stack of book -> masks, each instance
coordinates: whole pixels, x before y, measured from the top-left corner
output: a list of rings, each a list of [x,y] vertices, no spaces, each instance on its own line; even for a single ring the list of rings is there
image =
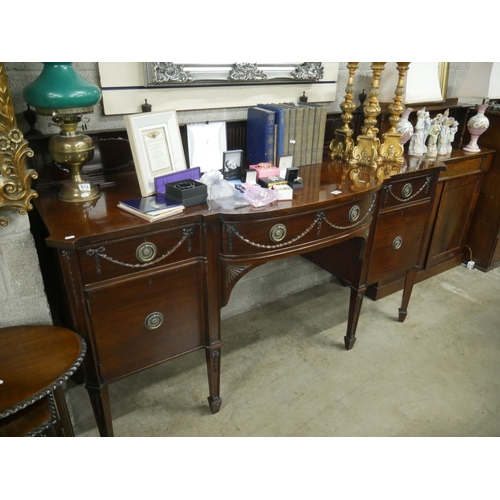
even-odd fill
[[[182,204],[168,199],[160,195],[152,196],[118,202],[117,207],[127,212],[150,222],[158,221],[182,212],[185,208]]]
[[[315,103],[301,103],[259,104],[248,109],[247,124],[247,149],[246,153],[248,164],[254,164],[268,162],[276,165],[280,156],[293,155],[293,166],[300,166],[322,162],[327,113],[327,104]]]

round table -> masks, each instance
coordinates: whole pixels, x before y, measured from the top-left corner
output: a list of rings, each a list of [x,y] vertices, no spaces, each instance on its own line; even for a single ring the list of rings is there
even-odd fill
[[[85,341],[75,333],[65,328],[49,325],[24,325],[0,328],[0,436],[75,436],[73,431],[62,387],[63,383],[71,377],[82,363],[86,350]]]

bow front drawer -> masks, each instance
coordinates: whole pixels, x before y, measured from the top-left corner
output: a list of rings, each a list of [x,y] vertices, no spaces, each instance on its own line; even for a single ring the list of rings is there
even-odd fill
[[[371,194],[354,202],[342,204],[332,208],[293,215],[269,216],[251,220],[244,220],[240,217],[233,220],[228,216],[222,220],[221,233],[221,254],[228,256],[247,256],[269,252],[275,252],[292,251],[339,237],[344,233],[363,228],[370,223],[376,203],[376,195]]]

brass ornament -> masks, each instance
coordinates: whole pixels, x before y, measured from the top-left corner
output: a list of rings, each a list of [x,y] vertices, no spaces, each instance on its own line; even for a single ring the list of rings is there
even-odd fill
[[[362,128],[362,134],[358,136],[356,145],[353,150],[349,160],[350,163],[365,166],[369,166],[373,168],[377,168],[378,160],[378,150],[380,143],[378,137],[377,118],[381,111],[381,108],[378,100],[380,79],[381,74],[385,67],[386,62],[375,62],[371,64],[372,74],[371,88],[363,108],[365,117],[364,124]]]
[[[7,77],[4,63],[0,63],[0,184],[0,210],[17,209],[23,215],[34,207],[31,203],[32,199],[38,197],[38,193],[31,189],[31,180],[38,178],[36,170],[26,168],[27,157],[33,157],[34,153],[29,147],[22,133],[17,127],[13,105],[11,100]],[[0,226],[8,226],[8,219],[0,216]]]
[[[340,129],[335,130],[335,137],[330,144],[330,156],[333,158],[337,158],[348,159],[354,145],[354,142],[352,138],[353,132],[349,125],[353,118],[352,112],[356,110],[356,106],[353,102],[354,80],[354,76],[359,64],[358,62],[347,62],[347,68],[349,72],[348,80],[345,91],[345,100],[339,105],[343,112],[341,118],[344,123]]]
[[[396,132],[396,127],[399,122],[405,107],[402,101],[402,96],[404,92],[404,80],[410,64],[406,62],[397,62],[398,80],[393,101],[388,107],[390,114],[389,121],[391,126],[388,132],[383,135],[383,141],[379,148],[379,156],[382,161],[387,162],[404,163],[404,148],[400,143],[402,135]]]

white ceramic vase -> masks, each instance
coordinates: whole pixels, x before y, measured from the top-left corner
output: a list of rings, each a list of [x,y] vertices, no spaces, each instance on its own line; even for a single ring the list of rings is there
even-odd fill
[[[414,130],[413,126],[409,120],[409,116],[413,110],[412,108],[408,108],[403,111],[399,122],[396,127],[396,132],[402,135],[400,140],[400,144],[403,145],[410,140]]]
[[[488,104],[483,104],[481,105],[477,105],[477,114],[470,118],[467,124],[467,128],[471,136],[470,142],[463,149],[469,152],[479,152],[480,148],[478,147],[477,142],[478,138],[488,129],[489,125],[489,121],[484,113],[488,106]]]

